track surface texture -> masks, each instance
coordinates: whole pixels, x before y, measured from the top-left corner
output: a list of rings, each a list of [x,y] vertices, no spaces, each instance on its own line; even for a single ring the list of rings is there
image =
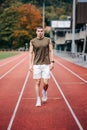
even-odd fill
[[[55,56],[55,59],[54,68],[51,72],[51,78],[49,81],[48,95],[48,99],[46,103],[42,103],[42,107],[37,107],[35,106],[36,100],[35,86],[35,82],[32,77],[32,72],[30,73],[28,69],[29,69],[29,53],[27,52],[23,52],[13,57],[8,58],[0,61],[0,130],[87,130],[87,69],[83,67],[79,66],[67,61],[62,58]],[[42,88],[42,82],[41,84],[41,90]]]

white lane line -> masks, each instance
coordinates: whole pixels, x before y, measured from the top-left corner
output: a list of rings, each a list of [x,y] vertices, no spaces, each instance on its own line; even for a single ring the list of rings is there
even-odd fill
[[[84,79],[74,72],[72,71],[68,68],[56,60],[55,60],[57,64],[58,64],[70,72],[81,80],[86,83],[87,83],[87,80]]]
[[[11,62],[12,62],[23,56],[24,55],[21,55],[17,57],[14,57],[14,60],[13,58],[10,60],[6,62],[1,64],[0,67],[2,67],[10,63]]]
[[[81,84],[85,84],[85,83],[81,81],[82,82],[60,82],[60,84],[71,84],[69,85],[74,84],[72,85],[76,84],[74,85],[78,84],[80,85]]]
[[[57,81],[51,71],[51,75],[56,85],[56,86],[61,94],[69,110],[75,121],[79,129],[80,130],[84,130],[78,119],[75,114],[68,101],[62,91]]]
[[[60,100],[62,98],[58,97],[48,97],[48,100]],[[36,98],[32,98],[34,97],[30,98],[21,98],[24,100],[36,100]]]
[[[30,71],[28,71],[27,75],[25,80],[21,91],[17,102],[14,110],[11,118],[8,126],[7,130],[11,130],[13,122],[15,118],[19,105],[23,95],[26,85],[30,75]]]
[[[0,75],[0,80],[3,78],[9,73],[13,70],[24,61],[25,61],[27,57],[23,58],[20,62],[15,65],[5,73],[1,76]]]

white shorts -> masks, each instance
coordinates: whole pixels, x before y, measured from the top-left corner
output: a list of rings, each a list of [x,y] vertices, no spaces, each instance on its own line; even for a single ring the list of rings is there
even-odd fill
[[[44,79],[49,79],[50,77],[50,69],[49,65],[44,65],[46,64],[42,65],[34,65],[33,68],[33,78],[35,79],[39,79],[43,78]]]

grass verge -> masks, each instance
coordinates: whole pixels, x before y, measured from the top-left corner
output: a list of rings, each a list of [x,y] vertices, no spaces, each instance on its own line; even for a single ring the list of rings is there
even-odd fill
[[[0,60],[3,59],[14,56],[18,54],[19,54],[19,52],[11,51],[0,51]]]

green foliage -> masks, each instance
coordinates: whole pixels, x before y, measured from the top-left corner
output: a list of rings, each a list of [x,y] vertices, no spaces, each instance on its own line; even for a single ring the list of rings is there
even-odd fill
[[[29,41],[32,37],[33,36],[35,35],[35,29],[38,24],[41,24],[41,17],[40,12],[35,6],[28,4],[21,4],[15,5],[15,3],[13,7],[13,5],[8,8],[5,8],[4,12],[0,15],[0,48],[13,48],[15,49],[21,46],[25,46],[26,41],[27,42],[29,43]]]
[[[42,24],[42,13],[43,1],[45,1],[45,25],[50,25],[52,19],[53,20],[64,20],[67,18],[67,14],[68,16],[70,15],[71,17],[72,9],[72,0],[0,0],[0,36],[0,48],[15,48],[15,49],[21,46],[25,46],[25,43],[29,43],[30,39],[32,39],[35,35],[35,30],[36,26]],[[47,36],[49,36],[49,33],[46,33]]]

